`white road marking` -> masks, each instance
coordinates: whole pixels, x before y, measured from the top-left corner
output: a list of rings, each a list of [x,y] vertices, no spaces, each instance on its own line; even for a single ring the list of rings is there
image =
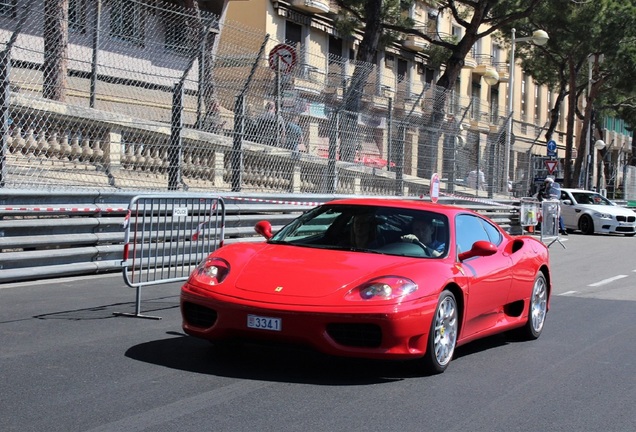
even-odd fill
[[[575,294],[579,291],[569,291],[565,292],[557,295],[564,296],[570,295]]]
[[[603,280],[592,284],[587,285],[590,287],[596,287],[608,284],[612,282],[623,278],[628,277],[628,275],[619,275]]]

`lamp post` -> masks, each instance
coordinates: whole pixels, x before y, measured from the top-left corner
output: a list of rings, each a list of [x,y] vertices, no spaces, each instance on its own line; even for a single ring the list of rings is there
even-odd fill
[[[606,143],[600,139],[595,142],[594,147],[599,153],[598,158],[597,171],[596,187],[596,191],[600,193],[601,187],[601,177],[603,173],[603,169],[604,157],[600,153],[606,146]]]
[[[517,42],[527,42],[529,41],[538,46],[543,46],[548,42],[549,37],[546,31],[536,29],[530,37],[516,38],[516,29],[513,28],[511,32],[511,47],[510,49],[508,95],[507,114],[508,120],[505,144],[504,178],[502,184],[503,191],[507,194],[507,184],[510,166],[510,162],[511,140],[513,120],[512,119],[514,95],[514,81],[515,59],[515,46]]]

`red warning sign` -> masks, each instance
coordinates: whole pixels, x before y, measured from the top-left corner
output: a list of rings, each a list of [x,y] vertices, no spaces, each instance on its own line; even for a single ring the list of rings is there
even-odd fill
[[[549,159],[544,161],[547,168],[549,174],[553,174],[556,169],[558,165],[558,161],[557,160]]]
[[[290,73],[295,66],[297,61],[296,52],[294,48],[285,44],[278,44],[270,51],[268,60],[270,68],[276,71],[280,68],[280,71],[285,74]]]

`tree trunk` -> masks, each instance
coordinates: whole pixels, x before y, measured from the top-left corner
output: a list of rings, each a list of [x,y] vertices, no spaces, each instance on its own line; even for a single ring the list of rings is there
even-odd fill
[[[44,52],[43,75],[43,97],[59,101],[64,101],[66,96],[67,78],[67,69],[68,29],[68,0],[45,0],[44,5],[45,18],[44,19]]]
[[[550,122],[545,135],[546,142],[550,141],[553,137],[554,130],[555,130],[558,124],[560,115],[560,109],[563,102],[568,94],[568,84],[567,80],[563,79],[559,85],[559,91],[552,108],[550,111]],[[566,154],[565,159],[566,161],[570,160],[571,156],[571,148],[566,146]]]
[[[373,61],[382,31],[380,13],[383,0],[368,0],[365,5],[366,24],[363,38],[358,51],[357,58],[358,62],[354,70],[350,84],[343,98],[344,111],[341,116],[340,155],[340,160],[348,162],[354,162],[359,141],[358,126],[358,115],[360,111],[362,95],[372,69],[369,65]]]
[[[589,179],[589,170],[593,170],[594,166],[590,165],[588,168],[588,161],[583,159],[586,154],[591,155],[597,150],[592,145],[594,133],[592,121],[593,111],[593,104],[604,81],[592,79],[592,84],[588,85],[589,93],[587,96],[582,127],[580,135],[577,158],[575,165],[575,175],[574,180],[577,180],[583,171]],[[598,58],[597,56],[593,68],[594,72],[593,77],[598,69]],[[588,179],[586,177],[579,186],[585,187]],[[584,169],[583,163],[587,168]],[[586,185],[591,187],[592,185]],[[588,134],[588,129],[590,133]]]

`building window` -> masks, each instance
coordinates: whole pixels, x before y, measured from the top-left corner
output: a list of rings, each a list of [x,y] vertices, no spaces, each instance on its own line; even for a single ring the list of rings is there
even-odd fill
[[[475,74],[474,73],[472,82],[471,91],[472,102],[470,111],[472,119],[479,121],[480,120],[481,88],[480,76]]]
[[[285,27],[285,39],[286,43],[293,47],[296,51],[297,57],[300,64],[306,64],[307,62],[305,50],[303,42],[305,35],[305,30],[303,25],[292,21],[287,20]]]
[[[471,49],[471,53],[474,58],[476,58],[482,54],[482,43],[481,45],[482,40],[480,39],[478,39],[473,45],[473,46]]]
[[[111,2],[110,19],[110,33],[111,37],[136,44],[140,46],[144,46],[144,31],[145,25],[142,5],[133,1],[125,0],[115,0]]]
[[[214,34],[218,27],[218,18],[212,14],[202,14],[200,20],[194,16],[189,14],[185,14],[181,11],[172,12],[174,11],[163,11],[163,20],[165,27],[165,48],[173,52],[190,55],[198,48],[200,41],[202,26],[206,26],[208,35]],[[205,42],[210,44],[210,38]]]
[[[408,75],[407,77],[408,71],[408,61],[404,59],[398,58],[397,65],[397,82],[400,83],[407,81]]]
[[[302,25],[295,23],[291,21],[286,21],[285,34],[285,39],[287,43],[297,48],[302,42],[303,34],[303,30]]]
[[[385,54],[385,67],[389,69],[393,70],[395,63],[395,56],[391,54]]]
[[[68,27],[70,31],[78,33],[86,33],[86,11],[87,9],[86,0],[69,0],[68,15]]]
[[[521,107],[520,111],[521,115],[521,120],[525,121],[527,117],[527,80],[525,75],[523,75],[521,81]]]
[[[495,65],[501,62],[501,48],[500,46],[496,44],[492,44],[491,51],[492,49],[492,60]]]
[[[457,41],[461,40],[462,36],[462,34],[461,27],[460,27],[456,25],[452,25],[451,33],[453,41]]]
[[[329,52],[330,62],[332,58],[337,61],[341,61],[343,54],[343,40],[330,35],[329,38]]]
[[[499,84],[490,86],[490,105],[491,123],[497,123],[499,116]]]
[[[538,121],[542,118],[541,114],[542,101],[541,94],[541,90],[540,86],[536,83],[534,83],[534,97],[535,95],[534,118],[537,122]]]

